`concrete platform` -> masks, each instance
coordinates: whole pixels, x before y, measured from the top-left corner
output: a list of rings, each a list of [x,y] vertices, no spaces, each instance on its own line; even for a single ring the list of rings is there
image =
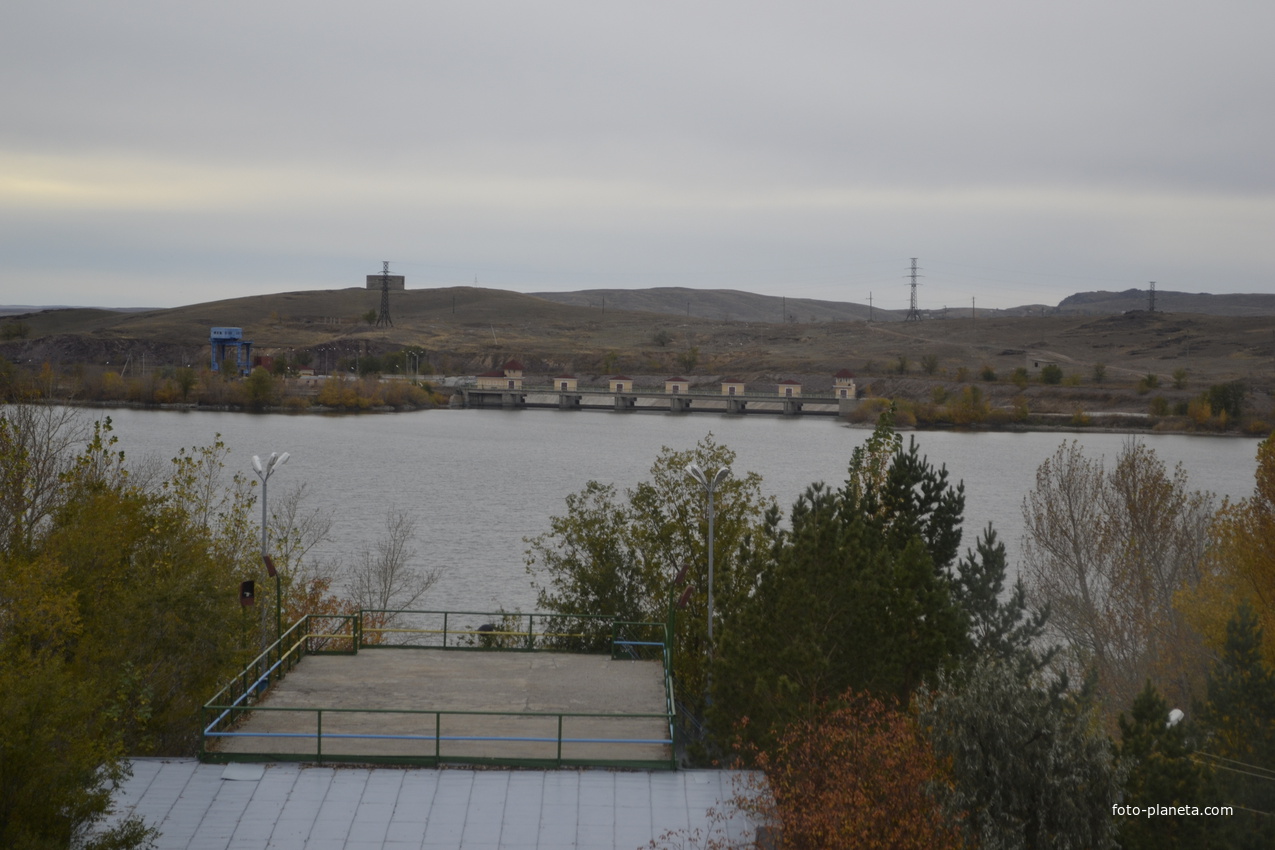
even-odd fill
[[[436,754],[446,760],[562,760],[567,762],[610,761],[670,761],[671,753],[669,738],[662,664],[651,661],[612,660],[606,656],[543,652],[483,652],[383,648],[365,649],[353,656],[307,656],[228,736],[208,746],[213,753],[274,755],[294,759],[319,755],[317,733],[322,723],[322,757],[433,758]],[[558,754],[559,715],[600,714],[604,716],[561,718],[562,749]],[[625,718],[625,714],[653,714],[661,717]],[[445,712],[494,712],[490,714],[449,714]]]

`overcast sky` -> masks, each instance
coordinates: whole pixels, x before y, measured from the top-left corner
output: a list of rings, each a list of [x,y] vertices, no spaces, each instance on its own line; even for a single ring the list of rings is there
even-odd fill
[[[356,287],[387,258],[412,288],[471,284],[522,291],[678,286],[720,288],[907,307],[909,258],[919,258],[921,307],[1053,303],[1076,291],[1138,289],[1275,293],[1275,5],[1268,0],[1076,0],[1049,4],[1004,0],[758,3],[745,0],[500,2],[227,0],[211,3],[6,0],[0,8],[0,303],[170,306],[274,291]]]

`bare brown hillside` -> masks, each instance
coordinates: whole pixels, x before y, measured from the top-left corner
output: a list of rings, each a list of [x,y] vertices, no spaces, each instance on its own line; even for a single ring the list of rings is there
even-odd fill
[[[1192,390],[1220,381],[1242,379],[1263,392],[1271,389],[1275,352],[1275,316],[1232,317],[1138,312],[1100,317],[959,318],[913,322],[749,322],[568,305],[517,293],[465,287],[392,293],[392,327],[377,329],[359,316],[379,306],[380,293],[361,289],[282,293],[138,313],[91,310],[50,310],[2,320],[0,354],[18,363],[105,364],[144,357],[154,366],[207,362],[209,327],[216,325],[242,326],[260,354],[313,353],[317,364],[335,364],[340,358],[417,346],[436,373],[473,374],[516,356],[533,372],[591,375],[622,371],[648,375],[684,374],[766,380],[791,376],[826,377],[845,367],[865,376],[954,381],[989,367],[1003,378],[1032,359],[1057,362],[1066,374],[1090,383],[1096,364],[1104,366],[1107,383],[1132,383],[1150,373],[1167,385],[1176,370],[1186,370]],[[11,332],[15,321],[24,329],[21,335]]]

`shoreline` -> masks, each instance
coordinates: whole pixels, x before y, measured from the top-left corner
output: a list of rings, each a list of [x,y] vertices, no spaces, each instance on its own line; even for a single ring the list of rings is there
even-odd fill
[[[1052,423],[1031,420],[1039,415],[1071,419],[1069,414],[1035,414],[1026,421],[979,425],[932,424],[928,425],[895,425],[896,431],[921,433],[950,431],[976,433],[1076,433],[1170,434],[1192,436],[1263,439],[1267,433],[1247,433],[1237,430],[1205,430],[1169,426],[1165,421],[1149,424],[1150,415],[1134,413],[1094,414],[1090,416],[1092,424]],[[320,416],[337,417],[344,416],[379,415],[451,410],[448,406],[396,407],[382,406],[359,410],[352,410],[314,405],[299,409],[276,405],[256,410],[234,405],[215,405],[192,403],[155,403],[93,400],[49,399],[39,403],[85,408],[180,412],[226,412],[250,415]],[[852,428],[870,430],[875,427],[875,422],[854,422],[844,416],[834,417],[840,425]],[[1142,420],[1140,424],[1121,425],[1111,421],[1125,418]],[[632,411],[632,413],[656,413],[667,416],[669,411]],[[606,409],[575,412],[610,414]]]

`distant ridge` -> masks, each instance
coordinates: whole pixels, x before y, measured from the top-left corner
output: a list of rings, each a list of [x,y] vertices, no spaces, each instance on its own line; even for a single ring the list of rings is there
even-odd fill
[[[529,294],[551,301],[575,306],[650,312],[722,321],[781,323],[786,320],[793,322],[865,321],[871,318],[878,321],[897,321],[903,319],[904,312],[870,307],[864,304],[761,295],[737,290],[721,289],[704,290],[681,287],[665,287],[632,290],[620,289],[597,289],[568,292],[538,292]]]
[[[857,303],[770,296],[729,289],[704,290],[679,287],[639,289],[595,289],[565,292],[537,292],[528,294],[557,303],[611,310],[630,310],[722,321],[781,323],[785,314],[791,322],[864,321],[900,321],[906,316],[906,310],[885,309]],[[1121,292],[1094,291],[1072,294],[1055,306],[1035,304],[1003,309],[980,309],[977,316],[1108,315],[1148,309],[1147,289],[1132,289]],[[1156,293],[1156,310],[1160,312],[1231,316],[1275,315],[1275,295],[1190,293],[1159,289]],[[946,317],[946,310],[932,308],[921,310],[924,318]],[[969,308],[951,308],[952,317],[968,317]]]
[[[1157,289],[1155,296],[1155,307],[1158,312],[1232,316],[1275,315],[1275,294],[1226,294],[1190,293]],[[1062,300],[1056,309],[1056,314],[1071,315],[1122,313],[1134,310],[1148,310],[1149,302],[1148,289],[1131,289],[1120,292],[1096,291],[1077,293]]]
[[[43,305],[39,306],[29,305],[0,305],[0,316],[19,315],[49,310],[83,309],[72,305]],[[145,312],[160,308],[144,307],[95,307],[86,309],[95,309],[113,312]]]
[[[764,295],[737,290],[670,287],[639,289],[595,289],[561,292],[520,293],[467,287],[447,288],[427,287],[406,292],[408,303],[423,306],[427,302],[460,296],[463,302],[495,298],[490,306],[510,300],[519,301],[523,316],[535,311],[525,298],[592,311],[631,311],[718,321],[778,324],[786,321],[794,323],[857,321],[900,322],[908,311],[858,303]],[[192,311],[202,312],[197,324],[207,324],[206,307],[237,315],[220,315],[216,321],[250,322],[252,316],[277,310],[284,314],[294,311],[300,301],[307,303],[307,311],[324,316],[361,314],[366,307],[363,288],[266,294],[170,308],[0,305],[0,318],[56,313],[76,313],[80,322],[93,315],[101,316],[103,326],[143,313],[176,318]],[[1105,315],[1148,310],[1149,302],[1147,289],[1129,289],[1121,292],[1101,291],[1078,292],[1065,298],[1056,306],[1034,304],[1002,309],[978,308],[978,318]],[[1157,312],[1228,316],[1275,316],[1275,294],[1251,293],[1218,294],[1157,290],[1155,304]],[[969,307],[921,309],[922,318],[969,318]]]

